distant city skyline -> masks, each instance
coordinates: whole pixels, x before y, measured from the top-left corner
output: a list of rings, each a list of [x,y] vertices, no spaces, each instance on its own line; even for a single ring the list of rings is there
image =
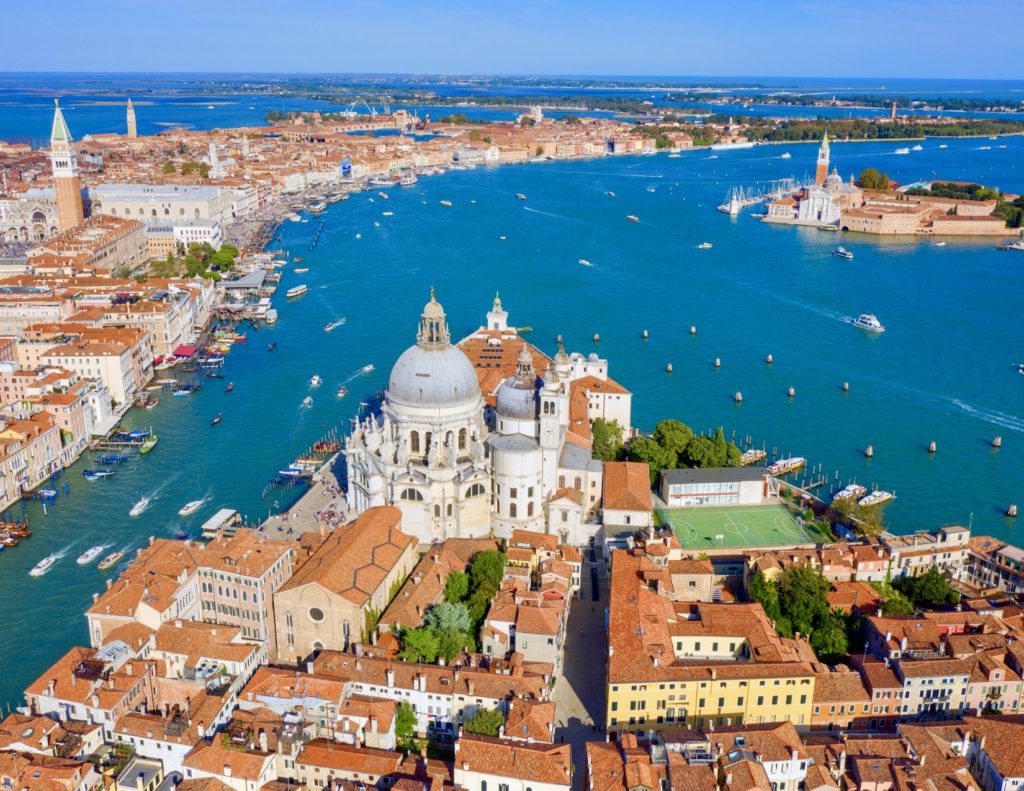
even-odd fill
[[[4,9],[6,29],[41,32],[9,37],[0,53],[0,71],[85,72],[419,73],[662,76],[680,75],[907,78],[1022,79],[1017,27],[998,23],[1008,8],[989,0],[966,4],[946,0],[840,0],[767,4],[750,0],[698,6],[658,0],[633,6],[602,0],[545,3],[535,0],[490,6],[458,0],[432,2],[357,0],[338,5],[327,0],[308,0],[296,9],[268,0],[216,3],[185,0],[166,6],[116,0],[90,6],[87,13],[73,0],[53,0],[48,6],[46,26],[40,31],[37,8],[19,4]]]

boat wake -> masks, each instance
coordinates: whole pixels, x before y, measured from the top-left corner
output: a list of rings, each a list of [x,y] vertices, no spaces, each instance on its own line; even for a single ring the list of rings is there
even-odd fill
[[[958,399],[949,399],[953,404],[965,414],[978,419],[1009,430],[1020,432],[1024,432],[1024,418],[992,410],[980,409]]]
[[[575,173],[583,175],[603,176],[607,177],[622,178],[660,179],[666,178],[663,174],[643,174],[621,173],[604,172],[582,171],[574,171]]]
[[[368,374],[374,370],[374,366],[371,364],[362,367],[353,373],[342,382],[347,383]]]
[[[528,212],[563,220],[571,222],[578,222],[578,220],[562,215],[533,208],[528,206],[524,206],[523,209]]]

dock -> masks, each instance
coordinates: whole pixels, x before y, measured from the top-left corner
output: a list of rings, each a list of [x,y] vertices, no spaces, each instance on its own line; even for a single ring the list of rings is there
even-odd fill
[[[295,540],[304,533],[321,531],[321,526],[328,530],[348,522],[348,511],[340,483],[333,472],[333,467],[337,460],[340,450],[328,458],[313,475],[309,489],[285,512],[269,516],[257,529],[265,537],[277,540]],[[326,514],[327,518],[318,518],[318,513],[322,516]]]

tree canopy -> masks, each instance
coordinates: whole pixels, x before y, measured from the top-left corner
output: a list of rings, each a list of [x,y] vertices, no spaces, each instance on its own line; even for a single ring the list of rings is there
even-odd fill
[[[667,419],[659,422],[650,437],[637,437],[630,442],[627,456],[630,460],[646,463],[650,466],[652,484],[656,481],[662,470],[686,467],[716,467],[737,466],[742,454],[734,443],[727,441],[721,426],[717,429],[713,437],[695,434],[690,427],[678,420]]]
[[[472,718],[464,724],[464,731],[486,736],[497,737],[499,733],[499,729],[504,725],[505,719],[503,714],[496,709],[485,709],[481,708],[476,711]]]
[[[403,630],[401,634],[402,647],[398,655],[403,661],[414,662],[435,663],[440,651],[439,640],[433,629],[429,627]]]
[[[443,602],[430,608],[425,616],[425,623],[436,630],[443,630],[447,629],[465,633],[470,627],[470,616],[467,606],[461,602]]]
[[[861,171],[858,182],[862,188],[873,190],[888,190],[890,187],[890,181],[887,174],[882,173],[875,168],[869,167]]]
[[[919,607],[939,607],[950,604],[956,604],[959,600],[959,595],[949,584],[944,575],[932,566],[925,574],[917,577],[906,577],[898,579],[892,582],[892,587],[904,595],[915,605]]]
[[[614,461],[620,458],[622,454],[622,426],[615,420],[608,420],[604,418],[596,418],[591,424],[592,449],[593,457],[602,461]]]
[[[451,573],[448,578],[445,585],[444,598],[446,602],[461,602],[468,596],[470,583],[469,576],[464,572],[456,570]]]

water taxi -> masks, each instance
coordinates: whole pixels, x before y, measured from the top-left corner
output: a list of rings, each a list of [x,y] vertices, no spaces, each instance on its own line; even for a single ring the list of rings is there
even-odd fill
[[[610,197],[616,197],[616,196],[615,192],[611,191],[606,191],[606,195]]]
[[[78,557],[76,561],[78,565],[85,565],[93,561],[106,548],[102,545],[97,545],[88,549],[80,555]]]
[[[592,265],[590,261],[586,259],[578,259],[578,264],[589,267],[593,266]]]
[[[449,200],[442,200],[439,202],[441,206],[450,207],[454,204]]]
[[[851,260],[854,258],[854,254],[843,247],[839,246],[832,251],[832,256],[839,257],[844,259]]]
[[[790,152],[785,152],[779,157],[782,159],[787,160],[791,158],[792,156]]]
[[[948,148],[948,145],[946,144],[941,144],[937,147],[940,149],[944,149]]]
[[[359,370],[358,374],[364,374],[372,372],[375,370],[375,366],[373,364],[369,364],[364,366]]]
[[[924,151],[923,146],[919,145],[921,144],[916,144],[910,149],[913,151]]]
[[[713,247],[712,243],[708,242],[703,242],[697,246],[699,250],[700,249],[704,250],[708,249],[712,249]]]
[[[302,285],[296,286],[289,289],[286,293],[287,298],[289,299],[301,296],[308,292],[308,287],[304,284]]]
[[[278,318],[278,312],[272,308],[267,311],[265,318],[268,325],[275,324]]]
[[[297,274],[304,274],[309,272],[310,271],[308,267],[299,267],[293,271]]]
[[[633,222],[639,223],[640,221],[639,217],[635,215],[627,215],[626,218],[628,221]]]
[[[521,193],[517,193],[515,197],[519,200],[525,200],[527,199],[526,195]]]
[[[910,149],[907,147],[902,147],[895,150],[894,153],[898,155],[907,155],[910,153]]]
[[[320,376],[315,374],[310,379],[308,384],[312,388],[319,387],[322,383],[322,379]]]
[[[222,422],[223,418],[223,413],[219,413],[211,420],[211,427],[217,425]]]
[[[188,516],[197,511],[205,504],[205,500],[194,500],[185,504],[178,512],[179,516]]]
[[[853,323],[858,328],[873,332],[880,333],[885,331],[885,327],[880,322],[874,314],[861,314]]]
[[[150,502],[149,498],[144,496],[132,506],[128,514],[133,517],[141,515],[149,506]]]
[[[801,457],[790,457],[779,459],[768,466],[767,470],[769,474],[774,476],[787,474],[796,471],[806,464],[805,458]]]
[[[29,575],[34,577],[41,576],[49,571],[51,567],[55,564],[58,559],[56,555],[49,555],[41,560],[29,571]]]
[[[742,453],[739,462],[739,466],[746,466],[757,463],[764,460],[767,454],[764,449],[748,449]]]
[[[346,319],[344,318],[330,322],[324,326],[324,332],[330,332],[346,323]]]
[[[382,191],[378,193],[378,197],[379,197],[384,200],[386,200],[389,198],[388,194]]]
[[[306,396],[302,402],[302,407],[311,407],[313,404],[313,400],[311,396]]]
[[[122,550],[116,550],[102,559],[98,565],[99,570],[105,570],[115,565],[125,556],[125,552]]]
[[[888,491],[877,490],[861,498],[857,502],[858,506],[863,507],[869,507],[881,504],[893,499],[894,495]]]
[[[343,385],[339,387],[336,394],[338,398],[342,398],[346,396],[348,392],[348,388]]]
[[[384,211],[386,212],[382,212],[382,216],[386,217],[390,217],[394,215],[394,212],[390,211]]]

